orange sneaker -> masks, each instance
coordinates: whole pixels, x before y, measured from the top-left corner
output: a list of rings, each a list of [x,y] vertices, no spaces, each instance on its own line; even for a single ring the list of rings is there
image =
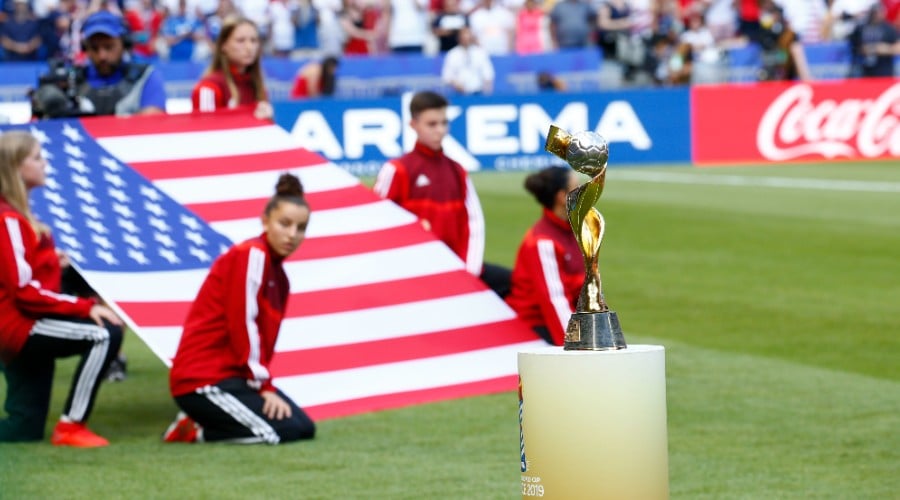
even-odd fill
[[[163,442],[176,442],[193,443],[197,441],[199,428],[198,424],[184,412],[179,412],[173,422],[167,429],[163,435]]]
[[[90,431],[83,423],[65,422],[59,421],[55,427],[51,439],[51,443],[56,446],[67,446],[84,448],[101,447],[109,445],[109,442],[104,438]]]

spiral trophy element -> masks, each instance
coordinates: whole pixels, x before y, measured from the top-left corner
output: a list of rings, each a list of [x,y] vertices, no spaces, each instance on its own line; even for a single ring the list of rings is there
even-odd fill
[[[584,258],[585,270],[585,280],[579,295],[575,311],[572,315],[567,326],[564,344],[564,350],[610,350],[623,349],[627,347],[616,313],[610,310],[603,297],[598,262],[598,257],[605,227],[604,219],[595,206],[603,192],[609,153],[608,142],[599,134],[590,130],[571,134],[551,124],[544,149],[565,161],[575,170],[592,178],[567,194],[566,206],[569,222]]]

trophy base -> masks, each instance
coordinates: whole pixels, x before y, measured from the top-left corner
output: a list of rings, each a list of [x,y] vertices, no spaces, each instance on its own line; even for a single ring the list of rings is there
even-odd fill
[[[616,313],[612,311],[598,313],[573,313],[569,321],[565,335],[564,350],[614,350],[623,349],[627,347]]]

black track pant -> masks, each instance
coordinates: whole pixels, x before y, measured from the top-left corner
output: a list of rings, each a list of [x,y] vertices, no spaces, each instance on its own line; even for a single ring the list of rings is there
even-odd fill
[[[247,381],[237,378],[231,378],[214,385],[202,387],[192,393],[174,397],[178,406],[203,428],[203,441],[227,441],[237,443],[262,443],[275,444],[313,438],[315,433],[315,424],[289,397],[277,389],[277,394],[291,406],[291,416],[280,420],[269,419],[262,413],[263,399],[257,390],[248,386]]]
[[[511,269],[498,265],[484,262],[480,279],[500,297],[504,298],[509,294],[511,287]]]
[[[108,365],[118,350],[122,340],[122,328],[114,326],[99,327],[90,320],[65,318],[61,319],[41,319],[36,322],[21,352],[3,368],[8,389],[4,407],[8,417],[0,421],[0,441],[29,441],[42,440],[48,412],[55,369],[55,359],[79,355],[81,359],[76,369],[62,415],[74,422],[83,422],[87,420],[92,410],[100,383]]]

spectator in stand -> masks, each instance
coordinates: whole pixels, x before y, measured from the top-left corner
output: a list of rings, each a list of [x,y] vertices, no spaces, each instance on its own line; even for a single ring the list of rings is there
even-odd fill
[[[554,6],[549,15],[550,25],[550,36],[554,47],[558,49],[569,49],[586,47],[590,45],[597,21],[596,11],[584,0],[560,0]]]
[[[382,25],[387,27],[387,47],[393,53],[422,54],[426,43],[430,25],[429,16],[429,0],[384,0],[382,12]]]
[[[738,13],[734,0],[707,0],[708,6],[705,11],[705,21],[708,28],[711,32],[718,43],[727,42],[735,38],[737,33]]]
[[[652,44],[653,59],[655,66],[653,77],[655,82],[659,85],[687,85],[691,83],[693,68],[693,55],[689,44],[676,42],[667,37],[656,37]]]
[[[677,0],[657,0],[653,23],[653,31],[655,35],[669,37],[673,42],[684,29],[684,25],[680,5]]]
[[[235,0],[236,6],[241,15],[253,21],[257,27],[260,37],[261,47],[265,47],[270,38],[271,32],[271,20],[269,17],[269,12],[268,7],[270,0]]]
[[[334,56],[327,56],[321,62],[317,61],[311,61],[302,66],[298,71],[290,96],[292,99],[311,98],[333,95],[336,89],[337,69],[339,65],[339,60]]]
[[[679,36],[683,31],[679,4],[672,0],[658,0],[653,25],[650,58],[649,64],[653,64],[652,73],[655,83],[663,85],[683,85],[690,84],[693,66],[693,56],[690,45],[679,42]]]
[[[598,7],[597,30],[597,42],[605,59],[617,59],[619,54],[619,43],[626,44],[629,37],[632,23],[631,18],[631,9],[627,0],[607,0],[600,3]]]
[[[215,260],[188,313],[170,373],[170,392],[181,411],[162,437],[165,442],[216,442],[276,444],[314,438],[315,424],[302,409],[273,384],[270,366],[290,293],[290,285],[282,264],[303,242],[310,217],[310,208],[305,198],[300,180],[292,174],[282,174],[277,183],[275,193],[266,204],[262,217],[263,234],[233,246]]]
[[[760,9],[759,0],[738,0],[738,22],[737,35],[746,42],[759,43],[760,39]],[[699,13],[702,17],[702,10],[693,8],[689,15],[695,15]],[[705,18],[704,21],[704,28],[708,31],[705,27]]]
[[[346,37],[346,41],[343,50],[344,55],[368,55],[377,53],[377,44],[380,34],[378,30],[380,12],[366,0],[346,0],[346,7],[340,16],[340,22]]]
[[[43,43],[41,35],[41,23],[33,13],[28,0],[15,0],[12,13],[4,23],[0,24],[0,43],[5,53],[5,61],[36,61],[40,59],[39,50]]]
[[[268,5],[268,17],[270,21],[270,39],[272,52],[272,56],[285,58],[289,56],[294,49],[295,45],[296,28],[294,24],[291,3],[287,0],[271,0]]]
[[[88,430],[85,424],[91,413],[103,375],[117,351],[122,338],[121,321],[112,310],[94,300],[59,294],[60,280],[60,261],[49,228],[35,219],[29,208],[29,194],[45,182],[46,160],[42,157],[40,141],[25,131],[9,131],[0,136],[0,217],[3,221],[0,237],[0,290],[0,360],[3,364],[6,383],[5,419],[0,420],[0,442],[42,440],[49,408],[56,358],[81,356],[61,417],[52,434],[51,443],[58,446],[99,447],[108,445],[108,441]]]
[[[879,0],[831,0],[825,28],[830,34],[830,38],[834,40],[847,40],[850,35],[858,25],[864,22],[867,15],[872,6],[876,4]]]
[[[317,41],[317,29],[318,15],[313,6],[311,0],[292,0],[294,4],[293,13],[293,22],[295,26],[295,37],[296,49],[303,50],[313,50],[318,48]]]
[[[154,0],[131,0],[124,16],[131,30],[132,46],[132,51],[135,55],[146,58],[156,57],[156,49],[157,39],[163,18],[162,12],[158,9]]]
[[[166,16],[161,26],[159,34],[162,41],[158,47],[158,51],[163,59],[174,61],[185,61],[194,59],[196,47],[200,44],[205,42],[205,35],[203,26],[195,14],[188,9],[187,0],[178,0],[178,10]]]
[[[777,0],[776,4],[781,7],[785,20],[803,43],[808,44],[818,43],[826,39],[826,19],[828,12],[826,5],[822,0],[809,1],[803,0]]]
[[[566,205],[566,194],[578,187],[578,175],[570,168],[558,166],[547,168],[529,175],[525,181],[525,187],[542,207],[542,216],[526,233],[518,250],[511,278],[511,291],[505,300],[521,319],[529,325],[536,334],[550,344],[562,346],[569,318],[574,311],[585,277],[584,260],[569,223]]]
[[[759,80],[798,80],[809,81],[811,77],[802,45],[798,36],[792,29],[789,23],[784,19],[782,11],[772,0],[763,0],[760,17],[761,30],[762,66],[759,76]]]
[[[463,262],[467,271],[478,277],[501,297],[505,297],[509,291],[510,270],[483,262],[484,248],[484,217],[474,185],[463,167],[444,153],[442,143],[449,130],[447,111],[449,104],[446,98],[434,92],[422,91],[413,95],[409,105],[411,128],[417,133],[417,141],[413,150],[401,157],[387,161],[378,174],[374,187],[375,193],[396,203],[416,216],[423,227],[445,243]]]
[[[203,76],[193,89],[192,97],[193,111],[210,112],[222,109],[231,109],[246,107],[253,108],[255,118],[267,120],[273,118],[273,109],[268,99],[268,93],[265,86],[261,64],[261,43],[256,25],[249,18],[228,18],[222,27],[220,35],[217,40],[210,64]]]
[[[537,0],[525,0],[524,4],[518,11],[516,15],[515,46],[515,53],[521,55],[541,53],[546,51],[543,38],[544,24],[546,16],[542,7],[538,4]]]
[[[459,31],[464,27],[468,25],[468,19],[465,13],[461,11],[459,0],[444,0],[442,9],[437,14],[432,25],[432,32],[437,38],[439,42],[439,50],[442,54],[447,52],[458,44]]]
[[[892,24],[895,28],[900,29],[900,0],[883,0],[882,2],[885,8],[885,16],[887,21]]]
[[[217,40],[221,31],[223,23],[230,17],[239,17],[240,14],[234,4],[233,0],[219,0],[216,10],[204,19],[203,23],[207,42],[213,46]]]
[[[584,0],[559,0],[550,12],[550,38],[557,49],[569,49],[587,47],[591,42],[597,23],[597,14],[593,7]]]
[[[480,46],[493,56],[510,54],[514,46],[516,23],[515,17],[509,8],[504,5],[493,0],[483,0],[475,10],[469,13],[469,25],[475,38]]]
[[[468,95],[484,95],[492,93],[495,73],[489,54],[477,44],[468,27],[463,27],[459,32],[459,43],[447,53],[444,59],[441,76],[444,83],[450,86],[458,93]]]
[[[705,64],[716,64],[720,61],[721,53],[710,30],[706,27],[704,18],[701,12],[695,10],[688,15],[688,22],[687,29],[679,35],[679,41],[690,46],[693,56],[693,60]]]
[[[42,25],[41,36],[46,57],[50,59],[63,60],[71,57],[74,53],[71,33],[73,18],[75,11],[75,0],[59,0],[41,20]]]
[[[339,13],[343,10],[343,4],[342,0],[312,0],[312,4],[317,13],[317,43],[319,50],[322,54],[336,56],[343,54],[343,50],[346,36],[341,26]]]
[[[896,56],[900,55],[900,44],[897,29],[886,20],[884,7],[879,2],[871,7],[868,15],[864,23],[859,25],[849,36],[849,41],[853,57],[852,76],[871,77],[895,77],[894,61]]]

